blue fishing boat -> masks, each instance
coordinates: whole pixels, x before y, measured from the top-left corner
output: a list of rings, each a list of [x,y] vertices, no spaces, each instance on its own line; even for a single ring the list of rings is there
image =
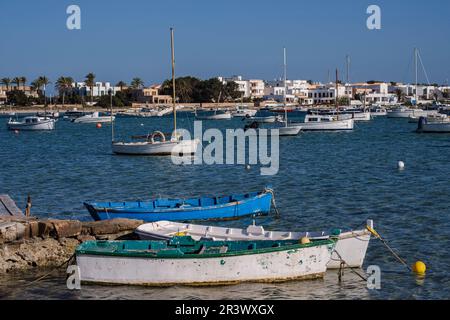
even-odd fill
[[[270,212],[273,196],[273,192],[270,188],[266,188],[261,192],[255,192],[235,195],[212,197],[205,197],[186,199],[158,199],[146,201],[120,202],[85,202],[84,204],[95,221],[119,218],[124,218],[142,220],[148,222],[152,222],[164,220],[171,221],[177,221],[227,219],[236,219],[240,217],[252,215],[265,215]]]

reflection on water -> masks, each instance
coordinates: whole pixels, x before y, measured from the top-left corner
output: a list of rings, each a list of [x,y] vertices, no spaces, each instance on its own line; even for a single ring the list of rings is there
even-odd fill
[[[182,287],[158,289],[150,288],[84,286],[82,292],[69,292],[64,285],[64,275],[48,279],[29,288],[22,287],[21,276],[1,278],[0,296],[4,298],[71,298],[75,299],[98,298],[140,298],[151,299],[166,298],[211,299],[234,298],[331,299],[396,299],[450,298],[450,278],[446,275],[450,265],[448,250],[450,238],[449,200],[450,196],[450,147],[450,135],[414,134],[415,125],[401,119],[379,119],[366,123],[359,123],[353,132],[337,133],[303,133],[295,138],[280,139],[280,170],[276,176],[261,176],[257,165],[248,170],[243,166],[220,165],[212,166],[193,165],[189,166],[174,165],[169,158],[111,156],[109,126],[98,129],[90,125],[78,125],[63,121],[57,122],[57,131],[45,133],[15,133],[0,129],[0,193],[9,193],[24,208],[27,193],[31,194],[33,202],[32,214],[44,217],[91,219],[81,203],[87,200],[126,200],[145,199],[161,196],[186,197],[199,195],[237,193],[259,190],[269,183],[273,186],[281,216],[279,220],[272,216],[257,218],[257,223],[268,229],[289,230],[328,230],[332,228],[355,228],[364,224],[368,218],[375,220],[375,229],[411,264],[418,259],[427,263],[427,275],[425,279],[417,279],[395,260],[377,240],[371,240],[364,268],[377,264],[381,269],[381,290],[367,290],[365,284],[348,271],[344,277],[344,283],[338,285],[336,272],[328,272],[324,280],[275,284],[244,284],[222,288],[198,288]],[[117,119],[116,133],[123,138],[155,130],[171,128],[171,118]],[[215,126],[224,129],[244,126],[240,119],[220,122],[203,122],[204,129]],[[253,221],[248,219],[214,223],[218,225],[244,228]],[[192,120],[180,115],[179,126],[192,130]],[[398,160],[405,161],[405,170],[397,171]]]

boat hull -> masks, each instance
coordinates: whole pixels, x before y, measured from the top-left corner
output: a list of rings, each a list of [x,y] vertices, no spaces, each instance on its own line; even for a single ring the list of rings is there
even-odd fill
[[[114,284],[123,284],[157,286],[186,285],[215,285],[234,284],[242,282],[271,282],[301,279],[311,279],[323,277],[326,270],[326,265],[329,260],[333,245],[322,245],[302,248],[291,248],[273,252],[201,258],[181,258],[177,259],[128,257],[77,254],[76,258],[80,273],[81,282],[88,282]]]
[[[292,123],[292,125],[300,127],[302,131],[338,131],[353,130],[354,126],[354,120],[352,119],[349,119],[345,120],[340,120],[329,122],[312,122],[296,123]]]
[[[231,113],[224,113],[222,114],[208,115],[200,116],[196,116],[196,120],[228,120],[232,119],[232,117]]]
[[[193,140],[172,141],[151,143],[152,142],[135,142],[131,143],[119,142],[114,142],[112,145],[112,152],[116,154],[129,155],[146,155],[153,156],[184,155],[192,155],[196,153],[199,142],[198,138]]]
[[[270,213],[272,198],[272,194],[268,192],[251,198],[239,201],[216,205],[205,206],[203,207],[196,206],[180,208],[156,209],[145,207],[145,203],[138,202],[128,206],[125,206],[118,202],[116,206],[106,207],[101,204],[89,203],[84,204],[95,221],[119,218],[123,218],[142,220],[146,222],[152,222],[164,220],[173,221],[206,220],[216,220],[237,219],[240,217],[252,215],[264,215]]]
[[[32,124],[16,122],[8,122],[7,126],[9,130],[30,131],[39,131],[54,130],[55,128],[55,120],[53,119],[47,119],[49,120],[44,120],[38,123],[32,123]]]
[[[301,127],[293,126],[291,127],[281,127],[277,128],[279,131],[279,136],[295,136],[299,134],[302,128]]]
[[[85,124],[90,123],[110,123],[115,120],[115,119],[114,115],[112,118],[109,116],[105,116],[103,117],[82,117],[74,119],[72,122],[75,123]]]

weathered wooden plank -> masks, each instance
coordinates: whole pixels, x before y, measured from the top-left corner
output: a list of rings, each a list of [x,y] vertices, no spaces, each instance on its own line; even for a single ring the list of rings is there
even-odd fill
[[[0,216],[23,216],[23,212],[18,208],[16,204],[9,196],[10,195],[0,195]]]

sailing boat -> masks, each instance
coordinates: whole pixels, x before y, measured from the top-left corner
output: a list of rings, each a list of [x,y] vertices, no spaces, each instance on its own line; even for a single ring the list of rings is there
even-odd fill
[[[179,155],[181,156],[192,155],[196,153],[199,142],[200,143],[199,139],[187,140],[182,140],[180,136],[177,134],[176,99],[175,72],[174,36],[173,28],[170,28],[171,36],[171,48],[172,70],[173,98],[173,115],[174,130],[172,134],[171,139],[167,141],[164,133],[160,131],[156,131],[146,136],[146,141],[140,142],[118,142],[114,141],[114,130],[112,125],[112,151],[116,154],[139,155],[159,156],[166,155]]]
[[[285,126],[283,127],[279,127],[279,136],[294,136],[298,135],[301,130],[301,127],[295,126],[288,126],[288,119],[286,95],[287,93],[287,87],[286,83],[287,81],[287,77],[286,72],[287,74],[286,52],[286,48],[284,48],[284,92],[283,96],[284,102],[284,114],[285,112],[284,120]]]

